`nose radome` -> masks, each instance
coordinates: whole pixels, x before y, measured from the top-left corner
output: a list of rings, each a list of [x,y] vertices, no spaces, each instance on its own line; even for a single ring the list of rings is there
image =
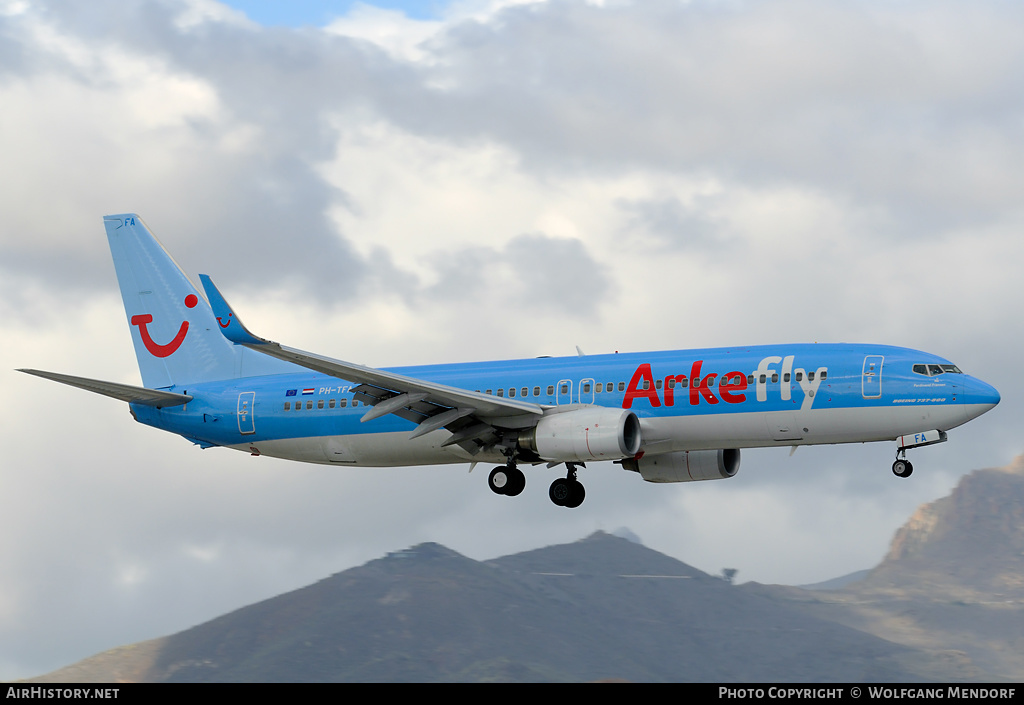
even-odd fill
[[[999,392],[992,386],[976,378],[968,377],[965,389],[964,401],[969,417],[974,418],[994,408],[1002,400]]]

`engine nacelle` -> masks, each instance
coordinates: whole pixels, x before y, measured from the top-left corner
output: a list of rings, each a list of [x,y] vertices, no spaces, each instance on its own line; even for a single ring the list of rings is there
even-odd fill
[[[624,468],[639,473],[645,481],[658,483],[685,482],[731,478],[737,474],[740,464],[740,449],[724,449],[722,450],[684,451],[652,455],[644,455],[639,458],[626,458],[621,463]]]
[[[633,412],[624,410],[601,407],[589,407],[544,416],[534,428],[525,431],[520,434],[519,443],[522,448],[534,452],[542,459],[549,462],[580,462],[623,459],[634,456],[639,450],[642,440],[639,420]]]

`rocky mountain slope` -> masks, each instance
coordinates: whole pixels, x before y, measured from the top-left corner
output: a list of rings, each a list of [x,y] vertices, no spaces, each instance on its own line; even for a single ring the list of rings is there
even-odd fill
[[[610,679],[649,681],[924,681],[1024,679],[1024,456],[1006,468],[974,471],[949,496],[920,508],[896,534],[887,557],[864,578],[834,591],[753,584],[736,586],[630,541],[600,532],[575,543],[548,547],[482,563],[435,544],[422,544],[332,576],[310,586],[241,609],[175,635],[109,651],[37,679],[45,681],[575,681]]]

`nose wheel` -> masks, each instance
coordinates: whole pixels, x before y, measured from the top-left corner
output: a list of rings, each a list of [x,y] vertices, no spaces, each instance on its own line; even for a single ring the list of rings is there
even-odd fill
[[[911,462],[906,459],[906,454],[904,448],[897,449],[896,459],[892,466],[892,471],[897,477],[906,478],[912,474],[913,470],[913,466]]]

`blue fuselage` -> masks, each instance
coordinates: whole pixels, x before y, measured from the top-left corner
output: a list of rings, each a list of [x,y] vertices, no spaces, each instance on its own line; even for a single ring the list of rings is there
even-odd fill
[[[548,358],[395,368],[389,371],[432,382],[551,407],[601,406],[632,410],[642,422],[644,448],[671,451],[887,440],[929,429],[948,430],[980,415],[1000,401],[995,388],[960,371],[947,360],[924,352],[888,346],[841,344],[779,345]],[[133,413],[140,422],[179,434],[203,446],[225,446],[302,461],[366,466],[465,462],[471,458],[457,446],[441,447],[447,432],[439,430],[412,441],[406,439],[416,425],[392,414],[361,423],[370,407],[357,403],[350,384],[330,376],[300,370],[293,374],[276,374],[169,388],[194,397],[187,405],[164,409],[132,404]]]

